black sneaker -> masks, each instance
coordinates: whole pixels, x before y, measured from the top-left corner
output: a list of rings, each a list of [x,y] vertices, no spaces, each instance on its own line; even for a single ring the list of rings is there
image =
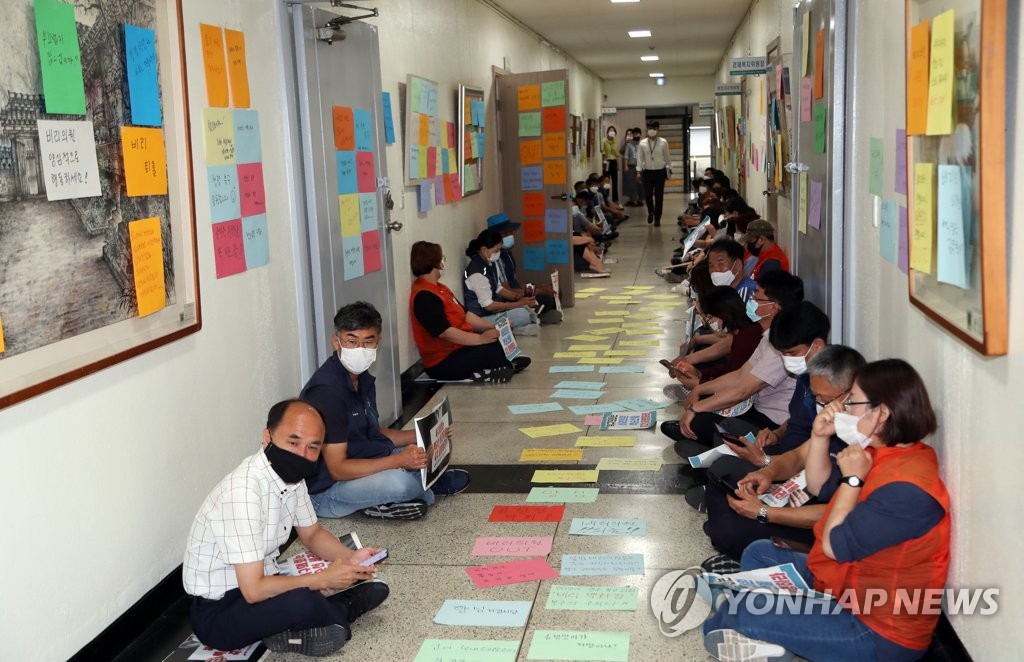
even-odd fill
[[[556,309],[553,309],[542,312],[539,316],[541,325],[555,324],[560,323],[563,318],[562,312]]]
[[[741,571],[741,564],[723,553],[704,560],[700,565],[703,570],[710,573],[719,574],[733,574]]]
[[[511,363],[515,374],[521,372],[527,368],[532,362],[530,358],[525,356],[519,356],[511,360]]]
[[[458,494],[466,490],[471,481],[470,475],[466,470],[460,469],[447,469],[430,488],[435,495],[450,496]]]
[[[264,645],[270,650],[276,652],[290,652],[310,656],[322,657],[330,655],[341,649],[350,637],[350,632],[347,627],[336,624],[318,627],[296,630],[287,630],[263,639]]]
[[[474,373],[471,378],[473,382],[484,383],[507,383],[515,372],[512,366],[502,366],[497,368],[487,368]]]
[[[428,508],[427,504],[420,500],[414,500],[407,502],[400,502],[383,504],[361,510],[363,515],[373,518],[403,520],[417,520],[422,518],[426,515]]]
[[[705,492],[706,486],[703,484],[698,484],[687,490],[684,496],[685,502],[700,513],[707,513],[707,508],[705,498]]]
[[[663,421],[660,426],[660,431],[665,435],[674,441],[679,441],[686,438],[681,431],[679,421],[677,420]]]
[[[353,622],[358,618],[376,608],[386,600],[390,593],[388,584],[380,580],[373,580],[360,583],[339,594],[332,601],[339,601],[347,606],[349,622]]]

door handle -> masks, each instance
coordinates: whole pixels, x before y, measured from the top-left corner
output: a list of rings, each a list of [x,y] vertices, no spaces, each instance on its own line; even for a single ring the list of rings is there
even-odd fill
[[[562,195],[553,195],[549,197],[552,199],[565,201],[568,199],[568,195],[565,193],[560,194]]]
[[[784,169],[788,172],[792,174],[796,174],[801,172],[805,172],[809,170],[809,166],[803,163],[799,162],[790,162],[784,165]]]
[[[400,231],[403,227],[403,223],[400,221],[394,220],[386,222],[385,227],[388,231],[392,231],[396,232]]]

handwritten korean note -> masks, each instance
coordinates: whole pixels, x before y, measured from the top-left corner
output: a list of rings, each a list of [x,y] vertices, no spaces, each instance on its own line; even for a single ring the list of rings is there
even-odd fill
[[[538,502],[543,503],[591,503],[596,502],[599,492],[599,488],[548,487],[537,486],[532,488],[526,499],[528,503]]]
[[[238,172],[239,191],[241,211],[242,216],[251,216],[266,213],[265,195],[262,162],[245,164],[237,166]]]
[[[564,106],[566,101],[565,88],[565,80],[559,80],[542,83],[541,88],[541,104],[543,107]]]
[[[897,259],[897,233],[898,229],[897,206],[895,202],[887,199],[882,199],[879,230],[880,246],[880,253],[883,258],[889,262],[896,263]]]
[[[139,317],[144,317],[165,308],[166,296],[163,256],[163,247],[159,217],[129,222],[129,230],[135,291]]]
[[[627,576],[644,574],[644,561],[643,554],[637,553],[628,553],[624,554],[566,554],[562,555],[561,570],[561,576]]]
[[[591,399],[595,400],[601,398],[604,392],[582,389],[560,389],[547,396],[552,399]]]
[[[74,5],[54,0],[35,0],[34,7],[36,32],[46,112],[52,114],[84,115],[86,111],[83,76]]]
[[[911,28],[910,47],[910,59],[907,65],[907,98],[906,107],[907,117],[906,121],[907,127],[906,131],[908,135],[920,135],[925,133],[927,127],[929,76],[929,21],[924,21]]]
[[[553,365],[549,367],[549,373],[575,373],[594,372],[594,366],[564,365]]]
[[[629,653],[630,632],[569,631],[535,630],[527,658],[529,660],[579,660],[609,662],[627,662]]]
[[[517,93],[518,99],[518,108],[520,111],[533,110],[539,110],[541,103],[541,92],[540,85],[523,85],[518,87]]]
[[[570,461],[578,461],[582,459],[582,450],[573,448],[555,448],[551,449],[539,448],[528,449],[522,449],[519,459],[520,462]]]
[[[37,125],[42,172],[46,182],[47,199],[51,201],[100,196],[101,190],[92,121],[37,120]]]
[[[128,196],[166,195],[168,189],[166,156],[162,129],[124,126],[120,128],[126,187]]]
[[[570,526],[569,535],[598,536],[646,536],[646,521],[642,519],[635,519],[573,518]]]
[[[552,425],[521,428],[519,430],[531,438],[537,438],[577,433],[583,431],[575,425],[567,423]]]
[[[413,662],[515,662],[519,647],[519,640],[508,641],[496,640],[462,640],[426,639],[422,644]]]
[[[525,414],[546,413],[564,410],[560,403],[549,402],[547,403],[526,404],[516,405],[508,405],[508,408],[511,413],[519,415]]]
[[[598,462],[598,470],[640,471],[660,471],[662,464],[662,460],[655,458],[651,459],[641,458],[616,458],[604,457]]]
[[[213,107],[226,108],[229,104],[228,76],[224,50],[224,39],[222,27],[205,24],[199,24],[200,31],[208,104]]]
[[[332,124],[335,147],[338,150],[346,150],[350,151],[355,150],[355,135],[354,116],[353,109],[349,107],[335,106],[332,109]]]
[[[269,239],[266,213],[253,216],[249,216],[242,219],[242,225],[245,259],[247,270],[249,270],[266,265],[269,261]]]
[[[487,588],[504,585],[549,579],[559,576],[558,571],[551,567],[544,558],[534,558],[526,560],[519,560],[493,564],[470,567],[465,569],[470,578],[478,588]]]
[[[869,192],[874,195],[883,196],[884,154],[884,144],[881,138],[870,137],[869,158]]]
[[[808,203],[809,198],[808,194],[809,185],[807,172],[799,172],[799,191],[798,214],[798,228],[799,232],[806,234],[808,227],[809,204]]]
[[[532,601],[505,601],[461,600],[447,599],[434,617],[434,623],[444,625],[489,627],[524,627],[533,605]]]
[[[537,137],[541,136],[541,112],[519,112],[519,130],[518,135],[521,137]]]
[[[581,586],[552,584],[549,591],[545,608],[551,610],[610,611],[636,611],[638,602],[638,589],[634,587],[596,586]]]
[[[237,167],[233,165],[223,165],[207,167],[208,192],[210,211],[211,222],[221,222],[239,218],[241,216],[237,174]]]
[[[597,482],[599,475],[599,470],[536,470],[531,480],[532,483],[592,483]]]
[[[216,276],[218,279],[246,271],[245,251],[241,220],[237,219],[220,223],[213,223],[212,228]]]
[[[969,287],[967,276],[967,249],[965,243],[963,189],[961,179],[961,168],[957,165],[938,165],[938,176],[937,224],[937,279],[941,282],[948,283],[964,289]],[[894,225],[896,221],[894,212],[893,217]]]
[[[159,94],[157,56],[155,46],[155,31],[124,23],[125,74],[127,78],[132,125],[160,126],[162,121]]]
[[[234,136],[234,117],[231,110],[226,108],[205,108],[203,112],[203,133],[207,166],[232,164],[236,163],[236,150]],[[126,129],[136,129],[136,127],[122,127],[122,138]]]
[[[935,17],[932,21],[926,135],[946,135],[952,132],[952,109],[954,82],[954,10],[951,9]]]
[[[537,537],[477,537],[471,552],[472,556],[546,556],[551,552],[553,536],[539,536]]]
[[[935,164],[929,163],[916,163],[914,170],[914,176],[911,241],[910,246],[910,267],[924,273],[931,273],[932,269],[934,210]]]
[[[556,506],[515,505],[495,505],[487,521],[492,522],[512,522],[557,523],[563,518],[565,506]]]
[[[236,162],[240,164],[261,162],[261,144],[258,111],[241,109],[232,110],[234,134],[234,141]]]
[[[250,94],[245,47],[245,37],[243,32],[230,29],[224,29],[224,36],[227,61],[227,72],[233,106],[237,108],[248,108],[250,104]]]

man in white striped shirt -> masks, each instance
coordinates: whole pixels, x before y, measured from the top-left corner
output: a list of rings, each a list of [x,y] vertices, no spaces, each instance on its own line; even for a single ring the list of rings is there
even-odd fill
[[[657,136],[661,124],[657,121],[650,121],[647,125],[647,138],[640,141],[637,147],[637,182],[643,184],[648,213],[647,223],[659,226],[662,218],[664,190],[666,180],[671,174],[671,165],[668,142],[663,138]]]

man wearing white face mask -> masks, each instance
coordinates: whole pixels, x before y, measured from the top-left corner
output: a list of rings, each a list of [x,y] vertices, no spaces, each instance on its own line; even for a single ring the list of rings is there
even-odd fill
[[[659,121],[652,121],[647,123],[647,137],[639,142],[637,156],[637,181],[643,184],[647,205],[648,216],[647,220],[648,224],[660,225],[662,216],[665,181],[671,174],[671,164],[667,140],[658,136],[660,125]]]
[[[464,491],[469,483],[469,474],[462,469],[450,469],[428,490],[423,490],[419,470],[426,466],[426,453],[415,444],[415,431],[390,429],[381,425],[376,403],[375,378],[367,371],[375,359],[382,326],[381,316],[370,303],[358,302],[341,307],[334,319],[335,332],[331,339],[335,351],[313,375],[302,390],[302,397],[316,406],[323,414],[326,426],[323,451],[316,475],[306,481],[317,516],[343,517],[359,510],[369,517],[410,520],[424,517],[436,494],[451,495]]]

